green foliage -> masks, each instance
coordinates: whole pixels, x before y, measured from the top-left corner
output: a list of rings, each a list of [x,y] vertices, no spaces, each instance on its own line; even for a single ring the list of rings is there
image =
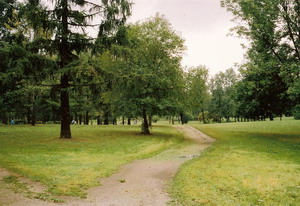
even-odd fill
[[[187,124],[189,121],[193,119],[193,115],[189,113],[185,113],[187,112],[183,113],[182,118],[183,124]]]
[[[292,113],[293,115],[296,120],[300,120],[300,104],[296,105],[292,110]]]
[[[300,178],[299,174],[300,162],[299,150],[300,146],[299,142],[300,128],[298,120],[287,119],[282,121],[273,121],[241,123],[213,124],[207,125],[191,124],[212,137],[217,139],[213,146],[205,152],[198,158],[189,162],[182,166],[179,172],[176,176],[172,185],[171,192],[176,199],[178,205],[270,205],[297,205],[300,200],[299,186]]]
[[[109,95],[117,107],[127,116],[143,116],[145,129],[146,131],[148,123],[146,122],[147,116],[172,114],[178,112],[178,103],[180,100],[179,93],[183,86],[183,78],[180,63],[181,57],[184,50],[183,39],[172,29],[170,24],[166,19],[158,15],[154,17],[130,26],[127,32],[128,43],[124,45],[116,45],[109,54],[109,52],[102,55],[102,67],[107,71],[111,71],[115,78],[112,91]]]
[[[221,72],[217,74],[211,79],[210,84],[210,88],[211,98],[208,110],[209,110],[208,118],[211,119],[216,122],[221,122],[221,119],[224,118],[228,121],[230,117],[234,117],[236,114],[235,108],[238,101],[236,103],[234,100],[235,92],[235,88],[234,88],[237,83],[238,79],[238,75],[236,73],[233,69],[228,69],[224,72]]]
[[[208,102],[209,101],[208,84],[207,79],[208,81],[208,69],[204,66],[199,66],[195,68],[190,68],[187,74],[186,80],[187,82],[187,93],[188,103],[193,111],[201,111],[203,116],[204,110],[208,109],[207,108]],[[206,118],[202,119],[203,122],[206,122]]]
[[[240,86],[247,90],[244,93],[240,87],[237,101],[242,101],[238,109],[240,112],[245,111],[247,116],[268,116],[272,119],[273,113],[280,115],[290,110],[292,105],[299,104],[300,98],[298,90],[299,83],[300,39],[299,33],[300,27],[298,23],[299,19],[299,1],[295,0],[269,0],[251,1],[243,0],[239,1],[233,0],[222,0],[222,5],[234,14],[235,19],[238,24],[233,30],[239,35],[248,39],[250,43],[247,56],[249,62],[243,67],[246,68],[244,79],[245,83]],[[253,106],[247,106],[248,103]]]

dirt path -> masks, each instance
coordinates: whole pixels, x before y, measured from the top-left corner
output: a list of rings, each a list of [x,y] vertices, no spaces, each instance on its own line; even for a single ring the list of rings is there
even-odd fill
[[[127,206],[166,205],[170,200],[166,191],[167,184],[171,178],[175,175],[180,165],[189,160],[200,155],[200,152],[211,145],[214,140],[206,135],[191,127],[187,126],[176,126],[174,127],[184,134],[188,138],[192,140],[192,143],[184,147],[170,149],[163,152],[158,155],[148,159],[141,160],[137,160],[129,164],[122,167],[119,172],[107,178],[104,178],[100,180],[102,186],[96,187],[89,190],[87,199],[67,198],[65,204],[59,204],[49,203],[46,205],[70,205],[74,206],[78,205],[95,206]],[[41,201],[25,198],[26,201],[26,205],[45,205],[45,202],[37,203]],[[16,201],[11,201],[9,205],[24,205],[24,202]],[[22,198],[17,194],[13,194],[13,198]],[[8,195],[12,192],[9,191],[5,191]],[[4,196],[0,196],[0,206],[2,197]],[[0,194],[4,191],[0,190]]]

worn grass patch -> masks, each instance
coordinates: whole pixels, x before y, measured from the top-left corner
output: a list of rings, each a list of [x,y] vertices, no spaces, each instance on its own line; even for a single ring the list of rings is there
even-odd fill
[[[170,190],[175,199],[176,204],[183,205],[282,205],[299,205],[300,199],[300,121],[292,120],[286,120],[284,121],[216,124],[207,125],[193,124],[191,125],[217,139],[213,146],[206,151],[201,157],[191,161],[182,166],[173,183]]]
[[[183,140],[183,136],[173,128],[168,126],[156,126],[153,130],[154,135],[146,136],[140,134],[138,126],[94,126],[72,125],[72,132],[73,138],[69,140],[63,139],[59,139],[59,125],[39,125],[34,127],[14,125],[12,126],[0,126],[0,167],[6,168],[19,174],[35,181],[39,181],[49,187],[49,192],[58,195],[67,195],[85,197],[87,188],[98,185],[98,179],[112,174],[121,166],[134,160],[148,157],[156,154],[170,147],[178,144]]]

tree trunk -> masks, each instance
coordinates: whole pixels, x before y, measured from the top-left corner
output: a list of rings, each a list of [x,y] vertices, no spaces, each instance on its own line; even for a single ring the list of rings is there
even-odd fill
[[[105,111],[104,116],[104,125],[109,125],[109,112],[107,111]]]
[[[83,124],[82,123],[82,114],[80,114],[79,117],[79,125]]]
[[[35,126],[36,122],[36,111],[35,102],[36,98],[34,94],[32,96],[32,100],[31,115],[31,125],[34,126]]]
[[[128,118],[127,123],[127,125],[131,125],[131,118]]]
[[[172,120],[172,125],[176,124],[174,122],[174,117],[172,115],[171,122]]]
[[[102,124],[101,120],[101,116],[99,114],[97,117],[97,125],[101,125]]]
[[[184,125],[183,114],[184,113],[180,113],[181,124]]]
[[[69,86],[69,75],[65,73],[66,74],[62,74],[61,79],[61,89],[60,93],[61,107],[61,127],[60,138],[71,138],[70,119],[69,97],[68,90],[67,90]],[[62,14],[61,18],[62,26],[62,32],[60,48],[60,57],[61,61],[60,64],[60,68],[62,69],[68,65],[70,61],[71,53],[71,52],[68,45],[68,36],[69,32],[68,27],[68,1],[66,0],[62,0],[61,2],[62,10],[61,14]]]
[[[204,111],[204,109],[201,109],[202,116],[203,124],[206,124],[205,116]]]
[[[87,125],[89,124],[89,113],[90,112],[86,111],[85,116],[85,120],[84,124]]]
[[[269,117],[270,121],[273,121],[274,120],[272,112],[271,114],[270,112]]]
[[[125,125],[125,118],[126,117],[122,116],[122,125]]]
[[[62,75],[61,82],[61,92],[60,96],[61,104],[61,127],[60,138],[71,138],[70,119],[69,99],[69,97],[67,89],[69,83],[68,79],[68,75]]]
[[[31,109],[32,108],[28,107],[27,114],[27,119],[26,124],[30,124],[31,118]]]
[[[78,115],[76,111],[75,113],[75,120],[77,124],[78,122]]]
[[[144,108],[142,112],[143,120],[142,129],[142,133],[146,135],[149,135],[150,133],[148,121],[146,111]]]

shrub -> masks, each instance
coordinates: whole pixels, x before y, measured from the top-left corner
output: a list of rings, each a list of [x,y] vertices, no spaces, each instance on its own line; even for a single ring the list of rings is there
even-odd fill
[[[296,105],[292,110],[292,113],[293,115],[296,120],[300,120],[300,104]]]

